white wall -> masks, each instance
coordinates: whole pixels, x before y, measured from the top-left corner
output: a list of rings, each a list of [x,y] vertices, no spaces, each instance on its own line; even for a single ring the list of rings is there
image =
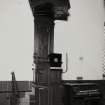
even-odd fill
[[[55,33],[56,34],[55,39],[55,50],[59,52],[65,53],[67,51],[69,55],[69,69],[67,73],[62,77],[65,79],[76,79],[77,76],[83,76],[84,79],[102,79],[102,75],[103,71],[102,69],[103,61],[103,49],[105,49],[104,40],[103,26],[104,22],[104,9],[103,0],[71,0],[71,11],[70,9],[71,16],[69,17],[69,21],[66,23],[61,22],[57,22]],[[82,61],[81,59],[82,57]]]
[[[33,58],[32,60],[33,54],[33,43],[34,31],[33,18],[31,12],[30,7],[28,3],[28,0],[0,0],[0,80],[6,80],[11,79],[11,75],[10,73],[11,71],[15,71],[17,81],[18,80],[31,80],[33,79],[32,70],[32,64]]]

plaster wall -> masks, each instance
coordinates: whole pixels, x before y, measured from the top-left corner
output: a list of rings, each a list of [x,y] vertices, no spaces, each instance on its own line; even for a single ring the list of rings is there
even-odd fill
[[[69,60],[68,66],[69,66],[68,72],[63,75],[63,79],[75,79],[79,76],[84,78],[82,79],[102,79],[103,70],[104,60],[105,58],[103,57],[105,54],[104,55],[105,46],[104,29],[105,11],[104,0],[70,0],[71,4],[71,8],[70,12],[71,16],[69,18],[68,22],[62,22],[56,21],[55,36],[55,51],[58,52],[62,52],[63,54],[63,60],[64,62],[63,67],[65,70],[65,54],[67,51]]]

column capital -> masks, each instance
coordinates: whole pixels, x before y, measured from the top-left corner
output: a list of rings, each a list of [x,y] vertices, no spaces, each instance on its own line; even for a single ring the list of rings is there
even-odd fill
[[[32,10],[32,12],[34,16],[34,17],[39,15],[43,15],[50,16],[54,18],[54,20],[67,20],[69,15],[68,9],[69,10],[70,9],[70,5],[69,0],[29,0],[30,6]]]

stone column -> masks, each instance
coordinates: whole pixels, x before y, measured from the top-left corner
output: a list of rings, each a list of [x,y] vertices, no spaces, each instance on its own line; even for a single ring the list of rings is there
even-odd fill
[[[37,84],[48,84],[50,76],[49,73],[49,69],[48,56],[51,53],[53,53],[54,45],[54,19],[53,15],[54,17],[52,10],[52,5],[48,4],[44,4],[44,5],[39,6],[41,7],[36,7],[36,9],[34,11],[34,22],[35,28],[34,26],[35,30],[34,28],[35,31],[34,36],[34,62],[36,65],[36,80],[35,80]]]
[[[61,70],[53,70],[53,72],[50,68],[50,65],[48,55],[54,52],[54,21],[57,20],[67,20],[68,14],[69,5],[69,1],[67,0],[29,0],[29,1],[32,11],[34,18],[34,33],[34,55],[35,73],[35,105],[63,105],[63,103],[62,96],[63,98],[62,91],[61,92],[62,88],[60,81],[58,84],[58,77],[61,77]]]

